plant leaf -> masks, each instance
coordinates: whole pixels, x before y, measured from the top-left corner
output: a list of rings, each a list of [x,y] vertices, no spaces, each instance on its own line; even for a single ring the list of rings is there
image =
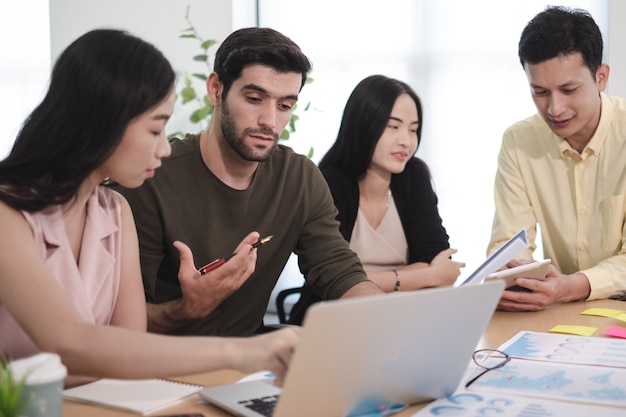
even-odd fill
[[[217,42],[218,41],[210,39],[212,40],[207,40],[201,43],[201,47],[205,50],[209,49],[209,48],[217,43]]]
[[[205,81],[209,78],[204,74],[199,73],[196,73],[192,74],[193,77],[198,79],[204,82],[207,82]]]
[[[193,60],[196,61],[203,62],[207,62],[208,60],[208,55],[204,54],[200,54],[202,55],[197,55],[193,57]]]
[[[176,131],[174,132],[173,132],[168,135],[168,139],[178,138],[186,136],[185,135],[185,133],[181,131]]]
[[[27,399],[21,397],[22,392],[26,381],[26,375],[23,376],[20,381],[16,382],[12,374],[11,368],[8,367],[8,361],[4,358],[0,358],[0,415],[13,416],[19,416],[25,408],[27,404]]]
[[[290,132],[286,129],[284,129],[280,137],[280,139],[284,140],[288,140],[290,137]]]
[[[203,119],[207,119],[212,115],[213,111],[213,106],[209,103],[210,104],[206,104],[203,108],[200,109],[200,115],[201,115]]]
[[[198,109],[193,112],[190,117],[190,121],[194,123],[199,123],[208,118],[208,117],[212,112],[213,109],[212,106],[205,106],[203,107]]]
[[[293,115],[290,120],[289,123],[289,125],[291,132],[295,132],[296,130],[295,124],[298,119],[299,121],[299,116],[295,115]]]
[[[185,104],[196,99],[197,96],[195,91],[194,88],[190,87],[186,87],[181,90],[181,93],[182,103]]]

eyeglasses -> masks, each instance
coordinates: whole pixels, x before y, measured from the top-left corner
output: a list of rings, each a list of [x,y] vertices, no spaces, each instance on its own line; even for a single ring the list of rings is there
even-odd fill
[[[475,364],[484,370],[474,377],[469,380],[465,385],[465,389],[468,387],[482,376],[491,370],[497,369],[502,367],[511,360],[510,356],[504,352],[492,349],[481,349],[473,352],[472,358]]]

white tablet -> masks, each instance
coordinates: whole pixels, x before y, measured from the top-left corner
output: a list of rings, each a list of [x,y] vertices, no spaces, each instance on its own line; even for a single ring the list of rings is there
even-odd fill
[[[551,262],[550,258],[545,260],[524,264],[519,266],[496,272],[488,276],[485,280],[502,279],[506,282],[505,288],[509,288],[516,285],[514,279],[518,277],[529,278],[544,280],[549,266]]]

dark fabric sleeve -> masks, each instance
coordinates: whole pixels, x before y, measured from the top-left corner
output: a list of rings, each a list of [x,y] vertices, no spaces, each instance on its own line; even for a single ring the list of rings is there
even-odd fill
[[[314,164],[307,161],[307,167],[301,178],[309,182],[306,186],[309,191],[306,197],[305,212],[306,222],[301,232],[295,252],[298,256],[298,263],[307,283],[315,287],[315,291],[324,299],[332,299],[339,298],[349,289],[360,282],[368,280],[357,255],[349,247],[348,243],[338,231],[339,224],[336,219],[337,211],[327,184],[319,170]]]
[[[355,224],[358,211],[359,201],[359,193],[357,181],[348,177],[338,169],[332,168],[325,168],[322,173],[328,185],[333,197],[334,203],[338,211],[337,218],[340,224],[340,231],[344,238],[349,242]]]
[[[339,222],[339,230],[345,241],[344,243],[347,247],[356,218],[358,207],[358,187],[354,181],[349,181],[340,171],[332,169],[325,169],[322,173],[327,183],[338,211],[336,218]],[[322,300],[315,288],[308,282],[301,289],[300,298],[292,308],[287,321],[288,324],[301,325],[305,316],[306,312],[310,306]],[[358,257],[354,256],[358,262]]]
[[[449,238],[438,211],[438,200],[432,185],[430,171],[426,163],[414,156],[407,164],[406,168],[401,174],[393,175],[390,187],[398,210],[409,248],[409,263],[421,262],[430,263],[435,256],[443,250],[449,248]]]
[[[131,207],[138,234],[140,237],[139,241],[141,269],[146,300],[151,303],[155,302],[157,274],[162,260],[164,251],[163,244],[163,231],[160,220],[161,216],[154,192],[151,188],[149,183],[145,182],[141,187],[134,189],[127,189],[116,185],[115,190],[121,193],[128,201]]]

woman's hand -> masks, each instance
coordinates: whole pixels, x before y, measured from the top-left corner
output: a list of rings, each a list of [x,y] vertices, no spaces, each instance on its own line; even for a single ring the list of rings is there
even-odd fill
[[[275,376],[275,385],[279,386],[283,385],[287,370],[300,337],[301,332],[301,328],[296,326],[290,326],[261,335],[240,339],[235,339],[236,348],[232,350],[234,368],[245,373],[250,373],[265,370],[271,371]]]
[[[451,248],[444,250],[437,255],[433,259],[430,264],[430,268],[434,269],[434,286],[453,285],[461,273],[461,268],[465,267],[465,263],[451,260],[451,256],[458,251],[455,249]]]

